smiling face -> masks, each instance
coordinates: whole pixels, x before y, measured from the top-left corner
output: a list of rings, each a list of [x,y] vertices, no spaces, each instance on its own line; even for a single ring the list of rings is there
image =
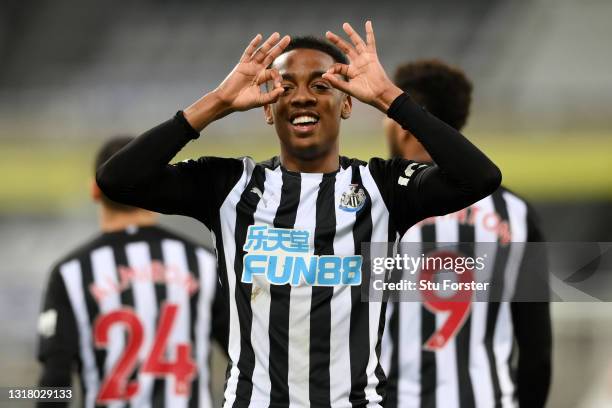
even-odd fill
[[[335,89],[321,77],[335,62],[331,56],[321,51],[310,49],[294,49],[278,57],[273,64],[282,76],[282,85],[285,91],[275,104],[264,106],[267,123],[273,123],[280,140],[282,154],[293,157],[298,160],[310,160],[322,158],[329,155],[338,155],[338,139],[341,119],[349,117],[351,110],[351,102],[350,97]]]

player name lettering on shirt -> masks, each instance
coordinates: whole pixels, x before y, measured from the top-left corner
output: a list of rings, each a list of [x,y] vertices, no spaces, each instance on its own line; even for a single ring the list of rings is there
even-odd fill
[[[199,283],[197,278],[190,272],[183,272],[179,268],[172,265],[166,265],[158,261],[153,261],[148,265],[141,267],[135,268],[127,266],[119,265],[117,269],[119,281],[117,282],[109,278],[106,279],[104,283],[92,283],[89,287],[90,292],[97,302],[100,302],[108,296],[112,294],[116,294],[129,289],[134,282],[152,282],[155,284],[167,284],[178,285],[184,288],[190,296],[199,291]]]

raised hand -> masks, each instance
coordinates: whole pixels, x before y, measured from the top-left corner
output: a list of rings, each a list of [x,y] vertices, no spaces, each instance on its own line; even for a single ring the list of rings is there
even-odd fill
[[[395,86],[388,77],[378,58],[374,33],[371,21],[367,21],[365,25],[366,35],[366,43],[348,23],[343,23],[343,28],[353,44],[351,44],[329,30],[325,36],[346,54],[350,61],[349,65],[338,63],[334,64],[323,76],[336,88],[352,96],[385,112],[393,100],[403,92]],[[348,82],[338,76],[340,75],[348,78]]]
[[[214,92],[229,111],[244,111],[267,104],[275,102],[282,93],[281,79],[277,69],[266,69],[282,52],[290,42],[290,36],[280,37],[279,33],[274,32],[259,48],[262,37],[259,33],[254,37],[245,50],[239,62]],[[261,91],[261,85],[269,81],[273,82],[273,88],[266,91]]]

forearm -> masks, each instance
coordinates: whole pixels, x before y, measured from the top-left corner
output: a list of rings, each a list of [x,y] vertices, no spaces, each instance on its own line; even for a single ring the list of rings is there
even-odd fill
[[[184,110],[184,117],[193,129],[200,132],[211,123],[231,113],[232,109],[230,106],[230,102],[225,101],[216,90],[207,94]]]
[[[286,36],[279,40],[279,33],[274,33],[260,47],[261,35],[257,35],[245,50],[239,63],[218,87],[185,109],[184,113],[146,132],[115,155],[98,169],[96,177],[97,183],[104,193],[112,199],[122,203],[163,212],[171,212],[176,208],[181,208],[175,196],[181,196],[185,190],[177,171],[167,164],[190,140],[197,138],[199,133],[210,123],[234,111],[245,110],[275,102],[283,91],[280,82],[280,76],[277,71],[266,68],[282,51],[289,44],[290,38]],[[272,91],[262,93],[260,87],[267,81],[273,81],[275,85]]]
[[[199,135],[190,127],[180,113],[171,119],[149,130],[130,143],[112,157],[97,170],[96,181],[101,190],[111,199],[120,203],[156,210],[156,198],[162,197],[151,196],[149,200],[145,197],[150,194],[163,195],[170,195],[176,192],[172,180],[172,170],[168,164],[173,157],[191,140]]]
[[[210,93],[189,107],[184,115],[180,112],[171,119],[149,130],[130,143],[105,163],[97,170],[96,181],[103,192],[111,199],[124,204],[132,205],[162,212],[175,212],[174,205],[186,188],[180,184],[186,182],[178,176],[176,169],[168,163],[190,141],[198,137],[200,133],[194,129],[195,125],[200,130],[219,116],[221,111],[213,93]],[[189,111],[189,119],[186,117]],[[190,120],[195,124],[191,125]]]
[[[389,108],[387,114],[420,141],[435,162],[441,173],[455,188],[459,189],[465,196],[475,201],[493,192],[499,185],[501,181],[501,173],[497,166],[482,152],[459,132],[427,112],[404,93],[395,99]]]

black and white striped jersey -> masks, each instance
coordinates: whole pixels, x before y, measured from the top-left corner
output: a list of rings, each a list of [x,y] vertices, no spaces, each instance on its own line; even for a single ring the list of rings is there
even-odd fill
[[[264,163],[256,163],[248,157],[240,161],[228,159],[221,162],[239,169],[238,180],[225,196],[218,215],[210,220],[221,265],[221,274],[226,278],[230,312],[229,355],[231,360],[225,393],[225,407],[338,406],[380,406],[383,398],[384,375],[379,364],[380,341],[384,324],[384,307],[382,303],[361,302],[361,242],[388,242],[396,234],[385,199],[383,171],[396,180],[408,164],[397,161],[394,170],[383,160],[373,160],[369,163],[341,158],[341,168],[336,172],[327,174],[295,173],[284,169],[277,158]],[[192,161],[181,166],[198,165]]]
[[[212,232],[219,260],[219,271],[229,305],[229,364],[224,407],[379,407],[384,399],[385,376],[378,361],[385,316],[383,302],[361,302],[361,284],[367,277],[367,268],[362,269],[362,243],[392,241],[420,219],[460,209],[489,194],[499,185],[500,173],[490,161],[461,135],[424,111],[406,95],[401,95],[390,107],[388,114],[403,124],[410,124],[436,158],[436,165],[430,166],[401,159],[387,160],[373,158],[367,162],[339,157],[336,171],[329,173],[296,173],[283,168],[278,157],[260,164],[248,157],[240,159],[205,157],[172,165],[170,161],[182,147],[198,135],[180,112],[172,119],[144,133],[98,169],[96,181],[106,195],[115,201],[165,213],[188,215],[203,222]]]
[[[475,407],[517,407],[519,398],[517,382],[524,382],[521,406],[542,407],[546,398],[550,377],[550,317],[548,313],[548,304],[496,302],[448,302],[456,308],[429,308],[426,302],[405,301],[387,304],[387,330],[384,335],[381,361],[388,376],[388,407],[468,408]],[[496,192],[467,208],[451,214],[426,219],[409,229],[401,239],[400,251],[418,253],[435,249],[437,243],[491,243],[500,243],[479,249],[477,244],[469,249],[476,254],[496,248],[485,269],[479,272],[478,281],[495,282],[496,291],[502,290],[511,298],[522,270],[523,245],[504,245],[510,242],[525,242],[542,241],[531,210],[525,201],[504,188],[499,188]],[[442,329],[450,318],[451,312],[463,313],[450,332]],[[431,342],[435,335],[443,332],[452,333],[437,346]],[[521,370],[517,371],[517,354],[520,355]]]
[[[227,318],[226,309],[219,286],[215,256],[210,251],[158,227],[131,227],[123,231],[103,233],[63,258],[52,270],[39,319],[39,345],[38,358],[44,366],[40,384],[46,386],[66,386],[70,384],[71,366],[76,365],[80,378],[83,395],[82,407],[108,406],[113,407],[211,407],[212,403],[209,386],[210,374],[208,365],[211,335],[225,348],[227,340]]]

